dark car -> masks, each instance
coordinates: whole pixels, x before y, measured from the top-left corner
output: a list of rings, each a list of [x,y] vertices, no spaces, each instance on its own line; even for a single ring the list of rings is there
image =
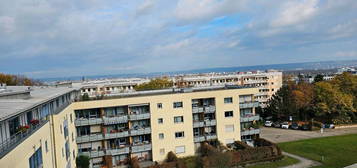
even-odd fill
[[[298,123],[295,123],[295,122],[291,124],[290,128],[296,130],[300,129],[299,128],[299,127]]]
[[[311,125],[307,124],[303,124],[301,127],[301,130],[307,130],[305,131],[310,130],[311,130]]]
[[[275,128],[280,128],[281,126],[280,122],[274,122],[273,125]]]

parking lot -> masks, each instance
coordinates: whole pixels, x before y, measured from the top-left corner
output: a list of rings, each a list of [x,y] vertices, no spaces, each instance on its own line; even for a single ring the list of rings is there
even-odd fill
[[[347,134],[357,134],[357,127],[351,128],[328,129],[324,129],[324,133],[321,134],[320,131],[306,131],[296,130],[286,129],[276,128],[266,127],[262,127],[260,136],[270,141],[277,143],[283,142],[294,141],[304,139],[315,138],[319,137],[332,136]]]

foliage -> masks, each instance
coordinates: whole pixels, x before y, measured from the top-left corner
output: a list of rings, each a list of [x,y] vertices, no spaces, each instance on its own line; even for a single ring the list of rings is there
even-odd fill
[[[0,73],[0,83],[6,83],[6,85],[12,86],[19,85],[24,86],[28,86],[41,85],[42,83],[38,81],[28,78],[22,75],[13,75]]]
[[[251,166],[248,166],[248,168],[276,168],[283,167],[299,163],[299,160],[286,156],[284,156],[283,159],[279,160],[280,161],[276,161],[265,163],[261,163],[255,164]]]
[[[87,101],[91,99],[90,98],[88,94],[89,93],[84,93],[81,97],[82,102],[83,101]]]
[[[132,168],[140,168],[139,162],[137,157],[131,157],[129,161],[129,167]]]
[[[175,155],[171,150],[167,155],[166,163],[167,162],[174,162],[178,160],[177,155],[176,157],[176,153]]]
[[[319,82],[324,81],[323,77],[325,77],[323,75],[319,74],[317,74],[314,78],[314,82]]]
[[[346,73],[344,73],[336,76],[332,81],[323,81],[316,79],[314,83],[310,84],[301,81],[297,83],[288,82],[269,100],[267,108],[263,110],[264,116],[272,116],[274,120],[288,120],[289,116],[293,116],[293,120],[302,120],[307,121],[313,119],[323,122],[338,124],[357,122],[356,111],[357,113],[357,76]]]
[[[171,81],[167,78],[159,78],[155,79],[152,79],[150,82],[141,84],[134,87],[134,88],[136,91],[151,90],[160,89],[169,88],[173,86],[173,82]]]
[[[79,168],[89,168],[90,160],[90,158],[88,156],[84,155],[79,155],[78,157],[77,155],[76,162],[76,166]]]
[[[357,145],[354,144],[357,142],[357,134],[349,134],[351,135],[335,136],[327,137],[310,139],[284,143],[278,144],[282,149],[287,152],[305,157],[322,163],[322,165],[318,167],[344,167],[356,163],[357,161],[356,153],[357,149]]]

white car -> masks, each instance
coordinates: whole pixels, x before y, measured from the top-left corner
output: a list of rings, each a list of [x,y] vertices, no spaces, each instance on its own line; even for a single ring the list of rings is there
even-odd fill
[[[264,125],[267,127],[271,127],[273,123],[272,121],[266,121]]]
[[[285,129],[289,129],[289,123],[288,122],[284,122],[281,124],[281,128]]]

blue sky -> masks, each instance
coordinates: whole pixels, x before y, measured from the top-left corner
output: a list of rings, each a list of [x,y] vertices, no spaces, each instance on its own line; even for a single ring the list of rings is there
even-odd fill
[[[34,78],[116,74],[148,72],[160,72],[203,68],[237,66],[315,61],[357,59],[357,0],[351,0],[211,0],[84,0],[69,1],[57,0],[18,0],[14,1],[0,0],[0,72],[15,74],[23,74]]]

